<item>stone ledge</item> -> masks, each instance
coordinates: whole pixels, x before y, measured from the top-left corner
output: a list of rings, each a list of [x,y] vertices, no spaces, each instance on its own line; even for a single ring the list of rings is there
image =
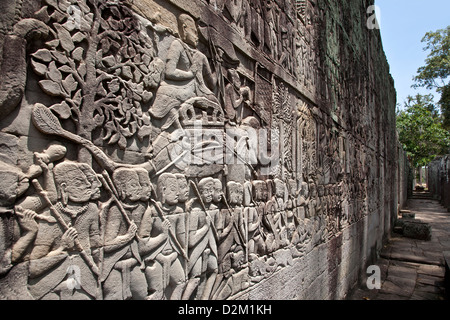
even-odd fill
[[[416,219],[412,217],[405,217],[398,219],[394,228],[394,232],[401,234],[406,237],[409,238],[428,241],[431,240],[431,236],[432,232],[431,225],[420,220]],[[414,213],[410,214],[415,216]]]
[[[445,286],[446,296],[448,300],[450,297],[450,251],[445,251],[443,252],[445,267]]]

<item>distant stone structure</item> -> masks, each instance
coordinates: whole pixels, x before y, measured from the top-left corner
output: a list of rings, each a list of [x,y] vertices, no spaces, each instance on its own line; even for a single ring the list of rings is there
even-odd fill
[[[427,165],[427,182],[428,190],[432,197],[440,201],[443,206],[450,210],[450,155],[445,155],[439,157]]]
[[[191,0],[7,0],[0,7],[0,299],[343,299],[356,283],[389,236],[399,209],[406,200],[406,158],[397,142],[395,127],[396,94],[378,30],[367,26],[372,1],[278,0],[239,0],[235,1]]]

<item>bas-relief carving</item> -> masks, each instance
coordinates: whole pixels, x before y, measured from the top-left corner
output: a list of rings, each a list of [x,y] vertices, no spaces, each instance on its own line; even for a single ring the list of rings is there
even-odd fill
[[[20,20],[8,37],[18,43],[20,54],[13,55],[3,50],[2,73],[11,74],[11,82],[1,82],[4,95],[17,92],[14,99],[7,99],[1,112],[10,113],[19,106],[26,88],[25,75],[28,60],[30,79],[39,85],[42,102],[29,106],[32,125],[42,134],[39,139],[53,141],[39,152],[22,151],[35,162],[25,171],[7,156],[18,147],[15,140],[2,144],[1,169],[0,288],[0,299],[227,299],[258,284],[275,272],[288,267],[359,220],[378,204],[369,202],[367,195],[378,188],[377,174],[370,151],[316,107],[303,101],[292,88],[250,57],[255,75],[243,74],[230,40],[223,40],[214,29],[184,13],[178,16],[177,32],[157,24],[158,19],[146,20],[118,2],[46,0],[34,18]],[[300,80],[313,86],[316,66],[313,58],[311,20],[314,1],[287,2],[242,0],[210,2],[233,26],[262,52]],[[280,163],[267,174],[255,151],[262,141],[253,141],[250,136],[253,129],[269,129],[271,154],[280,155]],[[34,36],[42,36],[31,52],[26,52],[26,41],[33,41]],[[17,75],[3,70],[12,60],[17,61]],[[230,151],[233,162],[225,163],[217,156]],[[225,142],[230,138],[235,142],[231,151]],[[209,155],[207,163],[199,162],[205,154]],[[25,137],[32,144],[35,137]],[[293,43],[296,31],[299,42]]]

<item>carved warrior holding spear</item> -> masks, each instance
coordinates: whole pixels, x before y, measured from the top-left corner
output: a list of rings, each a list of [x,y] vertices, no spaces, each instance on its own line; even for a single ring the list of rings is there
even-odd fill
[[[188,259],[186,252],[187,248],[186,237],[186,230],[185,217],[183,211],[178,205],[179,191],[177,178],[174,174],[164,173],[158,179],[156,192],[159,203],[152,199],[152,204],[144,215],[139,233],[139,237],[142,239],[140,248],[147,266],[145,272],[148,283],[148,289],[151,294],[149,299],[173,299],[180,300],[182,296],[186,283],[185,265]]]
[[[45,297],[50,298],[55,295],[63,295],[67,287],[63,284],[66,276],[68,267],[75,265],[79,268],[83,281],[80,289],[76,293],[76,299],[91,297],[96,297],[98,293],[98,282],[96,278],[99,274],[99,270],[94,261],[101,243],[99,227],[98,207],[92,200],[98,199],[100,195],[99,191],[100,183],[92,169],[87,165],[65,160],[54,167],[55,179],[59,201],[54,206],[35,179],[33,183],[36,189],[48,203],[51,213],[56,219],[58,223],[41,223],[30,258],[30,278],[35,280],[29,283],[30,293],[37,299]],[[53,270],[51,275],[47,275],[49,270]]]

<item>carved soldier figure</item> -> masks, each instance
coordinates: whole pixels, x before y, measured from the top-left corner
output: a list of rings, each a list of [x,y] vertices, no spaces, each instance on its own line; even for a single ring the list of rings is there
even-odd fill
[[[224,195],[223,194],[223,189],[222,182],[218,179],[214,179],[213,196],[213,201],[211,205],[211,209],[218,208],[220,208],[220,205],[222,201]]]
[[[248,246],[247,244],[248,260],[250,261],[255,259],[260,256],[264,255],[266,251],[265,245],[263,237],[262,226],[262,217],[263,213],[258,211],[253,200],[252,190],[252,186],[251,182],[244,183],[244,201],[246,206],[244,210],[244,215],[247,219],[247,232]],[[255,197],[256,201],[259,199]],[[247,197],[249,198],[245,199]]]
[[[243,248],[247,247],[246,230],[246,226],[242,204],[243,200],[243,188],[242,184],[231,181],[227,183],[227,187],[229,208],[221,210],[218,220],[217,229],[219,237],[218,249],[219,271],[221,273],[228,271],[231,267],[231,263],[229,259],[225,259],[227,255],[234,251],[234,247],[239,245]]]
[[[16,263],[22,261],[34,240],[38,231],[38,224],[35,219],[36,217],[36,212],[26,209],[13,208],[16,198],[26,191],[28,187],[28,179],[24,179],[24,174],[12,167],[0,162],[0,179],[2,183],[0,190],[0,276],[6,275]],[[17,221],[14,216],[17,216]]]
[[[88,165],[66,160],[55,166],[53,170],[57,189],[59,202],[51,208],[54,215],[59,216],[58,223],[42,221],[30,256],[29,281],[28,287],[30,292],[35,299],[92,299],[97,296],[99,288],[95,275],[98,271],[93,262],[101,242],[99,228],[99,216],[97,204],[93,200],[98,199],[98,189],[101,185],[94,172]],[[73,280],[67,270],[76,270],[78,275],[82,280],[78,286],[71,286],[69,282]]]
[[[140,269],[142,262],[141,258],[139,254],[135,236],[147,206],[141,199],[148,199],[148,195],[144,195],[139,181],[144,181],[144,185],[149,183],[149,178],[145,179],[143,174],[139,175],[134,169],[126,168],[119,168],[114,172],[112,177],[119,197],[120,203],[115,203],[109,210],[107,214],[104,229],[104,255],[101,281],[103,282],[104,298],[107,299],[123,300],[134,299],[145,299],[147,295],[147,288],[144,275]]]
[[[214,190],[214,179],[210,177],[201,179],[198,185],[199,198],[193,205],[192,209],[189,215],[189,240],[188,244],[189,250],[189,260],[188,267],[190,282],[188,285],[189,288],[196,284],[195,278],[200,280],[197,297],[203,300],[209,298],[213,287],[218,270],[217,233],[216,227],[214,224],[215,217],[210,214],[215,214],[212,205]]]
[[[276,250],[282,245],[281,240],[281,236],[284,231],[284,226],[285,224],[283,220],[285,220],[284,203],[281,199],[281,197],[284,197],[284,189],[281,191],[280,185],[284,186],[283,182],[278,179],[273,180],[269,180],[267,183],[271,185],[273,194],[267,202],[266,204],[265,213],[263,221],[265,224],[265,226],[269,232],[266,241],[266,247],[269,252],[272,252]],[[283,192],[283,195],[280,193]]]
[[[27,289],[28,275],[28,262],[39,227],[38,222],[42,220],[53,223],[57,221],[52,217],[36,214],[46,208],[47,204],[42,194],[33,194],[20,198],[29,189],[30,181],[42,176],[45,195],[51,202],[57,202],[57,193],[53,175],[53,161],[62,159],[66,152],[66,148],[52,141],[44,152],[34,152],[35,163],[24,173],[16,167],[0,161],[0,180],[2,184],[0,192],[0,300],[4,297],[19,299],[33,299]],[[14,279],[12,284],[10,279]]]
[[[185,266],[186,248],[186,234],[185,215],[183,209],[178,205],[179,199],[179,180],[176,175],[169,173],[164,173],[158,178],[156,190],[158,201],[153,202],[144,215],[138,235],[141,239],[140,244],[140,251],[146,264],[145,273],[148,283],[149,299],[173,299],[178,300],[182,298],[183,291],[186,284]]]

